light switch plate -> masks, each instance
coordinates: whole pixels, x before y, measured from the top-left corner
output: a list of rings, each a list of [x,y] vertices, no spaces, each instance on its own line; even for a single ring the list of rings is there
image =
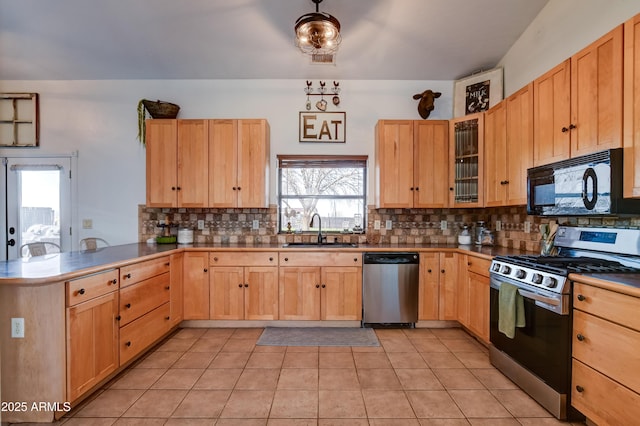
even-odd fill
[[[392,220],[386,220],[385,226],[386,230],[391,230],[393,226],[393,224]]]
[[[525,222],[524,223],[524,232],[526,233],[530,233],[531,231],[531,222],[527,221]]]
[[[442,220],[440,224],[440,229],[442,230],[446,230],[447,228],[447,222],[446,220]]]
[[[257,220],[253,220],[252,223],[252,229],[254,230],[258,230],[259,228],[259,221]]]
[[[497,232],[501,231],[501,222],[500,220],[496,220],[495,223],[495,231]]]
[[[381,221],[379,220],[374,220],[374,230],[380,230],[381,226]]]
[[[204,228],[204,220],[198,220],[197,222],[197,226],[198,230],[203,230]]]

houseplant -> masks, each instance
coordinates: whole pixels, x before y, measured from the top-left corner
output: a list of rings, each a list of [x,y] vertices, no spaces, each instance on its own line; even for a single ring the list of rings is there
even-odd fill
[[[137,138],[144,146],[145,142],[145,134],[146,127],[145,125],[146,115],[147,111],[153,119],[166,118],[171,119],[176,118],[180,108],[178,105],[160,100],[152,101],[145,99],[141,99],[138,103],[137,109],[138,117],[138,133]]]

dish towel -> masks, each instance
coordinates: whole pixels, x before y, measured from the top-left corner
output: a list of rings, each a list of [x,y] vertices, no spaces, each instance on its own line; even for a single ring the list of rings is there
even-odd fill
[[[509,338],[513,339],[515,335],[515,331],[516,327],[525,327],[524,301],[522,295],[519,294],[517,286],[509,283],[502,282],[500,287],[499,294],[498,319],[498,330]]]

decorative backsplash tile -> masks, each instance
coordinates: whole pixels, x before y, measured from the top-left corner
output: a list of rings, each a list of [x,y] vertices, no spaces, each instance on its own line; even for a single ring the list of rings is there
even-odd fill
[[[456,244],[458,234],[466,223],[472,232],[477,221],[484,221],[486,227],[493,231],[495,245],[539,252],[540,244],[539,226],[549,222],[552,218],[527,215],[525,206],[469,209],[376,209],[370,206],[366,220],[367,226],[365,234],[326,233],[330,241],[377,244]],[[194,230],[194,242],[199,243],[236,244],[260,244],[315,241],[315,234],[278,234],[278,213],[276,205],[263,209],[221,209],[149,208],[139,205],[139,241],[143,242],[162,233],[162,228],[158,227],[161,221],[171,224],[170,231],[175,235],[179,227],[187,227]],[[640,216],[619,218],[576,217],[554,218],[561,225],[604,227],[640,228]],[[381,230],[374,230],[375,220],[380,220]],[[392,230],[385,229],[386,220],[392,221]],[[258,221],[258,229],[252,229],[254,219]],[[198,230],[198,220],[203,222],[203,229]],[[500,232],[495,230],[497,220],[501,226]],[[446,221],[446,229],[441,229],[442,221]],[[531,232],[524,232],[528,226]]]

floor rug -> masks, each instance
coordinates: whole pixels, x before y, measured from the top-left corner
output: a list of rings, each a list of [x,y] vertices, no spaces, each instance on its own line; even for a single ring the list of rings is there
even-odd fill
[[[381,346],[373,329],[367,328],[313,327],[269,327],[264,330],[256,345],[283,346]]]

